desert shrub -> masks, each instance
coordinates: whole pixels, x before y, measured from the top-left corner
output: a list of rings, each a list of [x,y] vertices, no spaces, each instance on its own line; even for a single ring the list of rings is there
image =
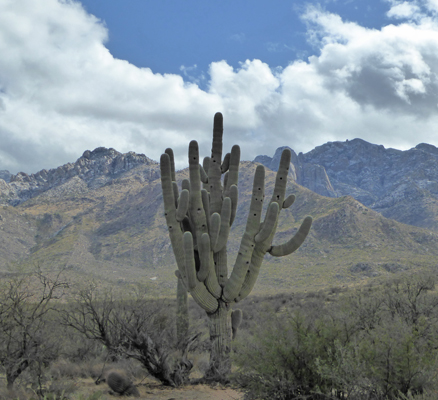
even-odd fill
[[[21,379],[24,373],[33,375],[34,380],[41,381],[43,368],[58,356],[60,345],[56,332],[57,320],[57,314],[54,309],[54,303],[62,297],[68,285],[61,278],[61,272],[44,271],[38,266],[30,271],[18,271],[9,278],[0,281],[0,367],[5,375],[8,388],[12,389],[15,383]]]
[[[323,398],[388,400],[421,394],[433,390],[436,383],[438,336],[438,296],[433,291],[436,278],[430,275],[409,276],[388,282],[382,287],[369,287],[344,293],[334,302],[326,302],[324,296],[310,296],[285,311],[259,313],[254,329],[247,331],[236,344],[234,358],[238,369],[234,378],[249,392],[249,398],[272,399],[316,399]]]

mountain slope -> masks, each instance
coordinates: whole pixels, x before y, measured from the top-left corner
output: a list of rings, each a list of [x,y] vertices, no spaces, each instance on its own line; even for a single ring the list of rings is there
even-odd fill
[[[174,272],[176,267],[163,215],[162,196],[157,164],[153,162],[142,162],[114,173],[114,169],[101,170],[97,164],[91,180],[80,174],[65,178],[30,199],[15,206],[4,206],[1,212],[0,228],[3,232],[0,249],[0,269],[5,270],[15,261],[26,265],[37,263],[58,268],[65,267],[73,280],[82,281],[95,279],[103,284],[118,284],[130,290],[138,284],[145,285],[154,293],[173,294],[176,283]],[[291,208],[283,210],[275,242],[283,242],[290,238],[306,215],[314,216],[313,227],[303,246],[294,254],[280,259],[267,255],[255,291],[260,294],[282,291],[316,289],[325,287],[360,283],[401,271],[432,267],[438,254],[438,234],[424,229],[402,224],[384,217],[350,197],[329,198],[317,194],[297,184],[290,178],[288,193],[296,193],[297,200]],[[256,162],[241,162],[239,183],[239,202],[236,220],[230,235],[229,246],[229,265],[235,259],[246,222]],[[275,172],[266,170],[266,204],[275,183]],[[113,165],[114,160],[129,156],[114,152],[100,159],[106,165]],[[188,176],[188,170],[177,171],[178,182]]]

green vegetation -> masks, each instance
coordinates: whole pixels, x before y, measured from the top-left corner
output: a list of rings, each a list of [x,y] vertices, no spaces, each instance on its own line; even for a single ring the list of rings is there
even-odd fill
[[[246,392],[248,399],[281,399],[430,400],[438,398],[438,308],[437,269],[427,273],[401,273],[378,284],[349,288],[335,287],[317,292],[291,292],[268,297],[252,296],[240,303],[241,311],[232,315],[233,326],[238,332],[232,346],[232,384]],[[52,271],[37,269],[29,272],[17,270],[1,280],[0,381],[0,398],[7,400],[55,399],[84,400],[107,400],[109,388],[93,383],[106,371],[112,369],[124,371],[140,392],[140,397],[145,396],[153,375],[164,384],[167,376],[176,379],[175,371],[191,373],[191,379],[200,378],[209,369],[208,356],[210,348],[208,317],[193,300],[189,301],[191,345],[184,353],[178,346],[175,319],[177,304],[175,300],[150,298],[147,292],[129,293],[99,288],[91,284],[74,287],[67,285],[62,275]]]
[[[263,312],[264,324],[253,325],[251,341],[246,337],[237,344],[234,360],[238,367],[235,380],[249,392],[249,398],[272,399],[364,399],[383,400],[413,398],[423,398],[424,393],[436,394],[437,387],[438,349],[438,295],[434,290],[437,279],[435,270],[432,274],[409,275],[387,282],[382,286],[371,286],[346,291],[335,297],[320,293],[300,300],[278,295],[276,309]]]

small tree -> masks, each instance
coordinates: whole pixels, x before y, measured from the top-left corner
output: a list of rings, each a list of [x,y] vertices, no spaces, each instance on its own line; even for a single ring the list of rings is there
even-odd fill
[[[60,299],[63,295],[68,283],[60,281],[61,271],[52,279],[38,267],[36,270],[30,273],[19,273],[8,279],[2,281],[0,289],[0,365],[4,368],[8,389],[12,388],[17,378],[27,369],[36,363],[46,363],[57,356],[55,343],[49,342],[50,338],[48,326],[51,322],[49,313],[52,309],[53,300]]]
[[[77,293],[74,305],[63,312],[63,323],[73,328],[84,335],[88,339],[97,341],[106,346],[110,358],[114,360],[121,356],[135,359],[139,361],[151,375],[166,385],[173,386],[178,386],[184,383],[188,378],[192,365],[186,358],[186,350],[192,341],[187,341],[180,360],[173,360],[170,356],[175,347],[174,329],[169,312],[169,303],[158,303],[146,297],[144,293],[138,293],[132,298],[117,296],[112,290],[100,291],[96,285],[92,284]]]
[[[121,340],[121,333],[115,317],[117,304],[118,304],[112,291],[100,291],[95,283],[94,282],[76,292],[74,300],[62,313],[62,320],[64,325],[71,327],[85,336],[87,339],[97,341],[103,344],[107,349],[109,356],[112,360],[116,359],[117,349]]]
[[[206,374],[206,378],[220,379],[230,371],[231,367],[229,355],[232,335],[231,316],[233,304],[246,298],[255,284],[265,254],[269,253],[277,257],[287,255],[295,251],[302,243],[310,230],[312,218],[306,217],[297,234],[283,245],[273,246],[272,243],[281,209],[290,207],[296,198],[292,195],[285,197],[287,180],[290,164],[291,152],[287,149],[283,151],[276,179],[274,191],[263,223],[261,218],[264,196],[264,185],[265,171],[263,165],[258,165],[255,172],[252,196],[245,232],[242,238],[236,261],[229,277],[227,262],[227,244],[229,232],[237,211],[238,192],[237,188],[240,157],[240,148],[236,144],[222,161],[223,114],[217,113],[214,118],[213,137],[211,156],[204,158],[203,166],[200,165],[198,146],[196,140],[189,143],[189,180],[183,180],[181,193],[176,183],[173,149],[166,149],[160,160],[164,210],[170,238],[178,269],[177,276],[194,299],[206,312],[209,318],[211,347],[210,367]]]

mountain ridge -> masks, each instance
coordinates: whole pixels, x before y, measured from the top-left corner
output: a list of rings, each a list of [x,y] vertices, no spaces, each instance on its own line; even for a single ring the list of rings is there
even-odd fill
[[[176,266],[165,223],[158,163],[141,159],[139,163],[122,164],[112,163],[116,159],[121,160],[121,154],[114,152],[104,152],[91,172],[62,178],[56,184],[18,204],[0,207],[0,271],[8,271],[15,265],[26,267],[37,264],[57,269],[62,268],[76,282],[96,281],[103,285],[119,285],[130,292],[140,285],[145,286],[151,293],[173,295],[176,284],[174,273]],[[260,294],[296,290],[301,291],[364,283],[372,279],[380,279],[390,274],[433,267],[438,253],[438,233],[388,219],[360,203],[351,196],[333,197],[322,196],[296,183],[291,173],[286,194],[296,194],[296,200],[292,207],[282,211],[274,243],[284,242],[293,235],[306,215],[313,215],[314,223],[307,239],[298,251],[286,257],[278,258],[266,255],[254,292]],[[230,266],[234,262],[245,227],[251,197],[254,172],[258,162],[242,161],[239,172],[239,201],[235,222],[231,230],[228,248]],[[275,182],[275,172],[266,168],[265,191],[267,196],[271,195]],[[188,177],[188,169],[177,171],[177,182],[181,187],[181,181]]]
[[[422,143],[409,150],[386,149],[381,145],[372,144],[361,139],[355,139],[342,142],[329,142],[317,147],[309,152],[296,154],[292,149],[291,174],[298,183],[324,196],[335,197],[349,195],[384,216],[405,223],[438,231],[438,148],[430,144]],[[259,156],[254,159],[275,171],[278,166],[279,147],[273,157]],[[312,177],[310,181],[306,176]]]

